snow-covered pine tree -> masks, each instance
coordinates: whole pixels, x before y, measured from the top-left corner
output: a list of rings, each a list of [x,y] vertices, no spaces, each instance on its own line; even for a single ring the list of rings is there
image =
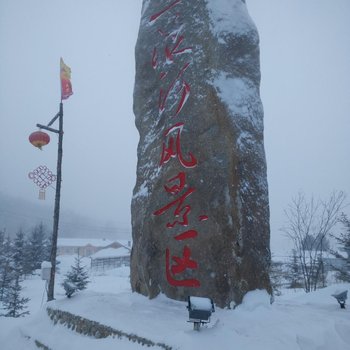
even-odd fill
[[[4,260],[5,253],[4,255],[5,247],[5,230],[0,230],[0,277],[1,275],[1,271],[4,265]]]
[[[46,255],[45,251],[45,247],[46,231],[44,226],[41,222],[40,224],[35,226],[31,231],[28,239],[27,250],[27,264],[29,273],[33,273],[34,270],[41,268],[41,264],[45,259]]]
[[[0,229],[0,257],[3,250],[3,247],[5,239],[5,230]]]
[[[5,293],[8,287],[13,279],[13,254],[11,241],[9,237],[9,236],[5,238],[5,239],[2,246],[3,248],[1,257],[0,274],[0,301],[1,303],[4,299]]]
[[[278,261],[275,261],[272,257],[269,274],[270,275],[271,285],[273,290],[273,294],[277,296],[281,295],[281,289],[283,285],[283,274],[284,276],[283,267],[283,263]]]
[[[288,263],[287,264],[287,269],[286,278],[289,284],[289,288],[301,288],[303,287],[302,280],[302,275],[300,263],[296,253],[296,249],[292,249],[292,254]]]
[[[62,285],[64,287],[67,297],[70,298],[75,292],[86,289],[86,287],[89,282],[88,277],[89,279],[88,272],[85,266],[82,266],[82,260],[80,256],[78,255],[75,259],[75,265],[71,266],[71,270],[66,274],[66,277],[63,282]]]
[[[343,212],[340,218],[341,225],[342,223],[343,229],[338,235],[334,235],[334,237],[338,243],[340,252],[336,251],[332,251],[333,255],[342,262],[342,267],[338,267],[334,266],[333,267],[336,271],[336,277],[341,281],[350,282],[350,219]]]
[[[21,228],[19,230],[16,234],[16,236],[13,243],[13,259],[14,265],[19,274],[22,276],[25,275],[27,262],[26,261],[26,247],[25,236]]]
[[[10,283],[5,290],[2,302],[3,308],[5,311],[2,316],[9,317],[20,317],[29,314],[29,311],[23,311],[27,308],[27,304],[30,298],[25,298],[21,296],[22,287],[21,284],[22,280],[20,271],[15,268],[11,271],[12,278]]]

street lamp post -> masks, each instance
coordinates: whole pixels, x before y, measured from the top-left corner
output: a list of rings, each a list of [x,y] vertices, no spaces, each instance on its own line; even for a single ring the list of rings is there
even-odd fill
[[[47,301],[50,301],[54,299],[54,289],[56,266],[57,244],[59,223],[60,203],[61,181],[62,177],[63,135],[63,105],[62,101],[68,99],[73,94],[71,82],[71,69],[64,62],[62,58],[60,60],[60,71],[61,93],[61,101],[59,107],[59,111],[50,122],[46,125],[37,124],[37,127],[58,134],[58,149],[57,164],[56,187],[54,213],[53,224],[52,243],[51,256],[50,254],[51,269],[48,289],[47,292]],[[32,140],[30,135],[30,142],[35,146],[41,149],[41,146],[46,144],[50,141],[47,134],[44,140],[40,139],[42,135],[40,135],[39,140]],[[52,125],[58,118],[59,124],[58,130],[51,127]],[[38,135],[34,136],[37,138]]]
[[[54,299],[54,289],[56,266],[57,244],[59,223],[60,205],[61,179],[62,181],[62,167],[63,145],[63,105],[62,100],[59,107],[59,111],[53,119],[49,122],[47,126],[39,124],[36,126],[47,131],[53,132],[58,134],[58,147],[57,164],[56,187],[55,199],[54,214],[53,222],[52,245],[50,258],[51,264],[51,269],[49,283],[47,293],[47,301],[50,301]],[[50,127],[58,118],[59,122],[59,126],[58,130]]]

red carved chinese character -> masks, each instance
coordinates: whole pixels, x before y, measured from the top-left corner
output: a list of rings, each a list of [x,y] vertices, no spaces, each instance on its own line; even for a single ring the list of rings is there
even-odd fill
[[[180,113],[184,106],[190,94],[190,85],[186,81],[182,79],[182,76],[187,69],[191,63],[186,63],[172,82],[171,82],[166,91],[160,88],[159,97],[159,112],[161,115],[164,111],[169,98],[170,97],[174,97],[179,100],[175,113],[175,117]],[[171,109],[175,106],[176,102],[175,100],[170,107]]]
[[[189,247],[185,246],[183,252],[183,257],[172,256],[171,258],[175,263],[175,265],[171,265],[170,256],[170,252],[168,248],[166,250],[166,275],[168,283],[173,286],[196,287],[200,287],[200,282],[196,279],[187,279],[179,280],[175,279],[173,275],[178,274],[182,272],[186,269],[198,269],[198,263],[190,258],[191,252]]]
[[[166,226],[168,228],[173,228],[175,225],[188,226],[188,216],[191,210],[191,206],[187,205],[183,206],[183,204],[186,198],[192,194],[196,190],[193,188],[189,188],[182,196],[169,203],[163,207],[154,212],[153,215],[154,215],[158,216],[163,214],[171,208],[171,207],[176,206],[176,208],[174,212],[174,216],[177,217],[182,216],[182,221],[177,220],[172,223],[168,222]]]
[[[162,15],[169,10],[181,2],[181,0],[176,0],[162,10],[155,14],[151,16],[149,22],[152,23],[156,20]]]
[[[159,111],[161,115],[165,109],[166,103],[170,95],[170,90],[172,89],[175,94],[179,99],[179,101],[174,116],[176,116],[180,113],[188,99],[190,94],[190,85],[185,81],[181,81],[180,85],[177,90],[176,88],[175,90],[175,84],[171,84],[171,85],[165,95],[164,96],[164,92],[162,89],[160,90],[159,101]],[[163,80],[167,73],[163,72],[160,75],[160,80]],[[180,96],[179,98],[181,90],[182,91],[181,98]],[[172,107],[176,104],[174,103],[173,103]],[[177,81],[175,80],[174,79],[173,83]]]
[[[184,172],[179,172],[179,174],[172,178],[167,181],[169,183],[174,181],[175,180],[179,180],[179,184],[176,184],[171,187],[164,185],[165,191],[171,194],[177,194],[185,187],[186,177]]]
[[[185,39],[184,35],[181,35],[182,30],[183,32],[184,25],[181,25],[170,33],[166,32],[159,28],[157,31],[163,39],[163,41],[170,41],[171,43],[165,45],[164,52],[165,60],[162,64],[171,64],[174,60],[174,56],[181,55],[187,53],[192,53],[193,47],[180,47],[183,43]],[[152,65],[155,70],[158,64],[158,51],[157,47],[154,47],[152,57]]]
[[[182,94],[176,110],[175,115],[176,116],[180,113],[188,99],[190,94],[190,88],[189,84],[185,81],[182,82],[182,87],[181,86],[180,90],[182,89]]]
[[[183,167],[188,168],[194,168],[197,164],[197,160],[190,151],[188,154],[189,160],[184,159],[182,154],[181,147],[181,141],[180,137],[184,124],[185,123],[177,123],[166,131],[164,135],[166,138],[171,133],[175,131],[177,132],[176,141],[175,141],[173,136],[169,136],[168,145],[164,142],[163,143],[162,153],[161,158],[160,165],[166,164],[171,158],[177,157]]]
[[[184,39],[184,36],[180,36],[177,40],[174,46],[174,47],[171,48],[167,45],[165,49],[165,55],[167,63],[169,63],[173,62],[174,56],[176,55],[192,52],[192,47],[179,48],[179,47],[182,43]]]
[[[197,237],[198,233],[197,231],[193,230],[189,230],[175,236],[174,239],[179,241]]]

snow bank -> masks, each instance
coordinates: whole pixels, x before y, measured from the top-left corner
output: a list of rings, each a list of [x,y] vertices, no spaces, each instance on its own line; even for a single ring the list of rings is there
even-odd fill
[[[193,325],[187,322],[188,318],[187,302],[174,301],[161,295],[151,300],[130,291],[129,269],[124,267],[107,272],[102,276],[92,276],[88,289],[68,299],[59,284],[63,276],[58,275],[55,294],[57,300],[48,304],[52,307],[60,309],[129,333],[133,333],[156,342],[164,343],[178,350],[191,350],[195,349],[208,350],[216,349],[227,350],[237,349],[252,350],[260,349],[265,350],[343,350],[348,348],[350,343],[350,334],[349,330],[350,318],[349,308],[341,309],[332,295],[338,290],[350,290],[350,284],[335,285],[309,294],[291,291],[281,296],[271,305],[268,294],[264,291],[258,290],[247,293],[241,305],[232,310],[216,308],[216,312],[212,314],[211,322],[198,332],[192,331]],[[45,289],[45,283],[37,277],[26,281],[24,293],[32,299],[29,305],[32,314],[26,318],[16,319],[0,317],[0,336],[1,350],[26,349],[34,349],[33,339],[37,339],[56,350],[74,349],[78,350],[141,349],[141,345],[114,338],[99,339],[78,335],[59,324],[53,326],[44,309],[45,304],[41,307]]]
[[[239,308],[246,311],[253,311],[261,307],[267,308],[271,307],[271,296],[264,290],[255,290],[257,291],[252,291],[247,293],[244,297],[243,301],[241,305],[239,305]]]

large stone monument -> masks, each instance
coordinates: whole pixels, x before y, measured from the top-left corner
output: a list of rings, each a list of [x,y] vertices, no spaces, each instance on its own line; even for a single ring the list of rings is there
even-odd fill
[[[188,295],[212,297],[217,305],[223,307],[241,302],[245,293],[251,290],[264,289],[272,293],[268,273],[270,263],[268,194],[263,136],[263,110],[259,94],[260,79],[258,34],[243,0],[144,0],[140,28],[136,48],[136,76],[134,92],[134,111],[140,136],[138,151],[137,180],[132,201],[133,248],[131,258],[131,284],[133,290],[153,298],[161,293],[178,300],[184,300]]]

